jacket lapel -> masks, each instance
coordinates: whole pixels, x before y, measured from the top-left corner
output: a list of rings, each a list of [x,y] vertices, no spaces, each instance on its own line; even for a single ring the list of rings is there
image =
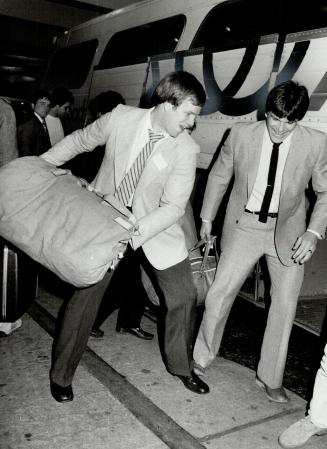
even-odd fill
[[[263,136],[266,124],[265,125],[265,121],[260,122],[258,127],[254,129],[249,138],[247,155],[248,155],[247,165],[248,181],[247,189],[248,193],[248,199],[253,189],[257,174],[259,166],[260,159],[262,148]]]
[[[145,166],[136,189],[143,186],[148,185],[155,181],[161,171],[169,166],[171,157],[174,155],[176,143],[176,139],[170,137],[166,137],[163,141],[158,143],[158,148],[155,148]]]
[[[122,180],[126,173],[127,164],[128,164],[133,143],[136,137],[139,127],[144,115],[143,115],[134,121],[130,121],[128,124],[122,121],[122,125],[119,129],[117,133],[115,145],[115,176],[116,188],[119,186]]]
[[[304,143],[302,138],[301,127],[297,126],[292,137],[292,138],[283,173],[280,197],[284,194],[291,180],[294,180],[294,175],[295,169],[298,164],[302,162],[305,151],[299,151],[299,147],[303,149]]]

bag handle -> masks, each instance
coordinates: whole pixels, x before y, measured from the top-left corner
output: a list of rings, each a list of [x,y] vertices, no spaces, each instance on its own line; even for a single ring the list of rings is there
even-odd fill
[[[219,260],[218,250],[217,252],[216,239],[218,238],[215,236],[211,236],[211,240],[207,241],[206,239],[202,239],[197,242],[189,251],[189,254],[193,251],[205,245],[204,253],[201,265],[200,271],[202,272],[206,269],[207,261],[211,247],[212,249],[213,247],[216,260],[217,264]]]

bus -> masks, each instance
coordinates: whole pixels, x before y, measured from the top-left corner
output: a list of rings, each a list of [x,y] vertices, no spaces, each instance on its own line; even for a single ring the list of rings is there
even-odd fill
[[[68,30],[57,40],[55,52],[49,62],[43,84],[44,88],[51,90],[59,86],[64,86],[72,91],[75,99],[69,130],[81,127],[85,123],[88,103],[98,94],[109,89],[119,92],[128,104],[143,107],[149,107],[154,87],[164,75],[175,70],[185,70],[194,74],[202,83],[206,91],[207,99],[192,135],[201,147],[197,166],[200,175],[208,169],[227,131],[235,122],[261,120],[264,115],[265,101],[268,91],[275,85],[289,79],[303,83],[308,89],[310,97],[310,107],[301,124],[327,132],[327,4],[325,0],[315,0],[309,3],[303,0],[143,0],[134,4],[111,12]],[[321,284],[322,294],[327,291],[326,279]]]

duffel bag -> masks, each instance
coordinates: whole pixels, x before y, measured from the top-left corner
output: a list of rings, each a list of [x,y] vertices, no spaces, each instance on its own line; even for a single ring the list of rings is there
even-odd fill
[[[60,169],[36,156],[27,156],[12,161],[0,169],[0,235],[57,275],[63,280],[77,287],[85,287],[101,280],[110,266],[118,257],[135,230],[135,217],[113,197],[111,204],[106,202],[95,192],[90,190],[67,170]]]

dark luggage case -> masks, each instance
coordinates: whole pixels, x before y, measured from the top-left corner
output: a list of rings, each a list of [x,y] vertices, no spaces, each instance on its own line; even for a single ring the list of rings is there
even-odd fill
[[[0,238],[0,284],[1,288],[0,295],[0,322],[13,322],[20,318],[27,310],[36,297],[37,285],[37,265],[32,259],[9,243]]]

